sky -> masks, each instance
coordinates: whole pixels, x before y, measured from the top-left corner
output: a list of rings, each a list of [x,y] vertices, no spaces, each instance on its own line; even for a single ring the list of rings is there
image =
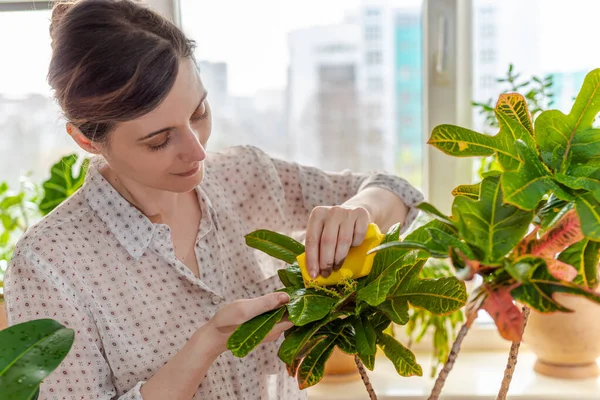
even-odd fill
[[[259,90],[284,88],[288,56],[287,49],[287,33],[293,30],[316,25],[333,24],[342,21],[347,12],[354,9],[360,4],[360,0],[181,0],[184,31],[198,42],[197,58],[211,61],[226,61],[229,65],[229,87],[235,95],[250,95]],[[539,42],[539,63],[544,72],[590,69],[600,65],[600,54],[595,49],[597,19],[600,14],[600,0],[569,0],[567,9],[562,0],[537,0],[541,5],[536,16]],[[39,11],[13,13],[0,13],[0,93],[11,95],[33,92],[50,93],[46,81],[47,66],[50,55],[50,46],[48,33],[49,12]],[[420,3],[420,0],[388,0],[397,3]],[[512,0],[518,13],[518,2],[531,0]],[[506,47],[517,45],[506,41],[501,44]],[[506,29],[512,29],[509,19],[506,23]],[[508,3],[503,0],[495,3]],[[479,2],[491,0],[473,0]]]

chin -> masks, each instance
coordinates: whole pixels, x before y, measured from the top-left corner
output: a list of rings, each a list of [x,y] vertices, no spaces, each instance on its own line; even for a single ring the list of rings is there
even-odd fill
[[[177,193],[184,193],[189,192],[193,190],[202,182],[204,174],[203,168],[199,168],[201,169],[194,175],[189,177],[184,177],[174,176],[170,177],[166,183],[165,190]]]

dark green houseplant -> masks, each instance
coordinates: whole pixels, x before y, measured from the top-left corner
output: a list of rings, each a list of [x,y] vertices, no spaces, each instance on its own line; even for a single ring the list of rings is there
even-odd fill
[[[24,400],[37,399],[39,394],[39,385],[60,363],[67,355],[74,341],[74,331],[63,326],[51,319],[37,319],[15,325],[0,331],[0,397],[15,400]],[[87,165],[85,159],[77,171],[73,168],[78,160],[77,156],[71,155],[62,158],[52,166],[49,179],[44,182],[41,189],[29,180],[24,180],[19,191],[10,191],[7,183],[0,184],[0,221],[2,222],[0,234],[0,262],[6,264],[12,257],[16,241],[35,220],[48,213],[77,190],[83,182]],[[3,285],[2,273],[0,269],[0,289]],[[0,292],[0,306],[3,307],[3,296]]]

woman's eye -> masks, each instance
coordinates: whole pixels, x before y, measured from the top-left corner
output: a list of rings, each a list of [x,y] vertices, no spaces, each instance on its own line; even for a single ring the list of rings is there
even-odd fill
[[[163,142],[159,144],[149,144],[149,149],[153,151],[158,151],[163,149],[167,147],[169,144],[171,140],[171,135],[168,135]]]
[[[206,101],[203,101],[201,105],[199,106],[191,117],[190,120],[195,121],[205,119],[208,115],[208,109],[206,105]]]

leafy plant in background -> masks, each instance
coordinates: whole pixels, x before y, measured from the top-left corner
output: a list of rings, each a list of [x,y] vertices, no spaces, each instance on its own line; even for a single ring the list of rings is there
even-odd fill
[[[409,313],[409,320],[406,326],[406,331],[409,340],[407,346],[410,350],[413,343],[419,343],[425,336],[427,332],[431,332],[432,342],[432,363],[430,371],[430,376],[435,377],[438,369],[447,359],[449,355],[451,343],[455,338],[460,325],[464,320],[464,316],[462,310],[458,310],[452,313],[445,315],[437,315],[421,308],[412,308]],[[454,272],[448,264],[446,260],[433,259],[426,263],[421,272],[421,278],[426,279],[435,279],[452,276]]]
[[[2,276],[5,269],[12,256],[17,240],[28,228],[31,222],[36,220],[40,215],[38,205],[41,195],[41,189],[27,177],[22,177],[18,191],[11,190],[7,182],[0,183],[0,219],[1,223],[0,232],[0,288],[2,288]],[[0,289],[0,291],[0,304],[4,298]]]
[[[82,185],[89,160],[73,154],[62,158],[50,168],[50,177],[41,185],[36,184],[27,176],[22,178],[18,190],[12,190],[7,182],[0,182],[0,219],[1,223],[0,232],[0,287],[2,287],[2,274],[11,258],[17,241],[33,222],[37,222],[42,216],[47,214],[71,195]],[[0,302],[2,299],[2,293],[0,293]]]
[[[384,355],[392,361],[399,375],[403,376],[422,375],[422,370],[412,352],[390,335],[384,332],[391,322],[401,325],[409,323],[409,307],[418,307],[439,315],[453,313],[466,303],[467,296],[464,283],[453,277],[443,277],[435,279],[422,279],[420,273],[428,257],[426,253],[412,251],[408,249],[395,249],[375,254],[370,274],[362,278],[342,280],[339,285],[323,287],[304,283],[296,258],[304,252],[304,245],[290,238],[270,231],[260,230],[246,236],[247,244],[287,263],[287,267],[278,271],[284,288],[280,289],[290,295],[290,302],[280,308],[261,315],[241,325],[229,338],[228,347],[235,356],[244,357],[262,341],[277,322],[287,314],[289,319],[295,326],[286,332],[286,336],[279,349],[279,357],[287,366],[288,374],[297,378],[300,389],[314,385],[322,379],[325,363],[336,346],[345,353],[353,355],[370,397],[376,398],[364,367],[373,370],[377,345],[381,348]],[[400,225],[395,225],[385,236],[382,243],[396,243],[399,239]],[[419,241],[419,237],[409,234],[406,239]]]
[[[26,400],[37,399],[39,395],[39,385],[60,363],[67,355],[74,340],[74,331],[63,326],[51,319],[39,319],[12,326],[0,332],[0,393],[12,400]],[[11,191],[7,183],[0,183],[0,219],[3,225],[0,234],[0,288],[2,288],[2,274],[13,254],[15,245],[21,235],[27,230],[30,225],[43,215],[47,214],[77,190],[83,182],[88,163],[88,159],[80,159],[75,154],[64,157],[51,167],[50,176],[41,187],[27,179],[23,179],[19,191]],[[0,307],[3,299],[0,292]],[[76,167],[81,160],[80,167]]]
[[[570,293],[600,303],[600,295],[593,291],[598,281],[598,258],[600,235],[600,132],[591,126],[600,110],[600,69],[588,73],[569,115],[556,110],[542,111],[533,122],[525,98],[518,94],[501,94],[494,110],[500,130],[493,137],[454,125],[440,125],[433,130],[429,143],[450,155],[460,157],[494,157],[501,170],[487,172],[479,184],[458,186],[453,192],[452,216],[446,216],[427,204],[422,205],[447,231],[424,227],[429,240],[414,243],[415,248],[426,246],[431,256],[444,251],[448,252],[459,277],[470,279],[476,275],[481,276],[483,283],[473,294],[467,308],[466,321],[458,335],[446,364],[440,372],[430,399],[437,399],[463,340],[479,309],[485,309],[494,320],[502,336],[513,342],[505,376],[498,399],[504,399],[507,392],[529,308],[542,312],[568,312],[572,311],[553,298],[554,293]],[[404,248],[412,244],[405,241],[387,244],[379,247]],[[522,312],[513,302],[526,305]]]
[[[541,112],[546,110],[554,105],[553,80],[552,75],[547,75],[543,77],[535,76],[524,79],[520,73],[515,72],[514,65],[510,63],[506,75],[495,79],[496,82],[501,84],[505,87],[500,94],[514,93],[518,93],[522,95],[526,101],[533,122]],[[471,102],[475,109],[479,110],[479,114],[484,116],[484,122],[488,127],[497,128],[499,127],[495,114],[495,110],[494,99],[489,98],[486,102]]]
[[[496,78],[495,81],[504,87],[500,94],[515,93],[520,93],[525,99],[533,122],[542,111],[546,110],[554,105],[553,79],[553,75],[547,75],[543,77],[535,76],[524,78],[521,73],[515,72],[514,66],[511,62],[505,76]],[[495,113],[494,99],[490,98],[485,102],[472,102],[473,107],[484,117],[484,131],[495,131],[498,127],[498,122]],[[494,156],[487,157],[481,157],[480,166],[478,171],[480,176],[492,170],[502,170]]]

